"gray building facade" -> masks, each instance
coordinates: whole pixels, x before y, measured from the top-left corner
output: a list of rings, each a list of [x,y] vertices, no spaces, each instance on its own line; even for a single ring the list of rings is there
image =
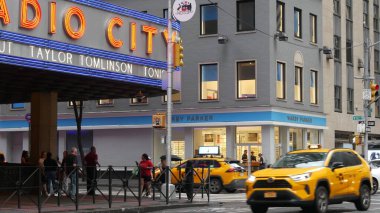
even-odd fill
[[[243,152],[250,147],[254,154],[262,153],[268,163],[272,163],[282,154],[292,150],[305,148],[310,144],[324,144],[324,131],[327,127],[324,111],[324,95],[323,91],[325,75],[323,71],[323,64],[326,57],[321,50],[323,46],[322,27],[322,2],[309,0],[304,1],[228,0],[196,0],[196,14],[190,21],[182,23],[180,36],[183,41],[185,59],[181,81],[182,89],[180,93],[173,95],[174,103],[172,152],[184,158],[189,158],[198,153],[200,146],[219,146],[221,155],[239,160]],[[115,165],[132,164],[144,151],[152,156],[156,163],[165,151],[163,140],[166,131],[152,128],[151,121],[152,114],[166,111],[165,97],[148,98],[130,100],[126,99],[86,101],[84,105],[84,120],[83,124],[85,148],[94,145],[98,148],[100,163],[104,165]],[[24,116],[29,110],[28,104],[1,105],[2,126],[0,130],[0,150],[6,153],[8,161],[18,161],[21,151],[28,148],[28,127],[24,120]],[[73,145],[75,140],[75,123],[73,119],[73,110],[68,103],[59,103],[59,153]],[[167,15],[167,0],[107,0],[107,2],[162,17]],[[163,39],[160,35],[153,39]]]

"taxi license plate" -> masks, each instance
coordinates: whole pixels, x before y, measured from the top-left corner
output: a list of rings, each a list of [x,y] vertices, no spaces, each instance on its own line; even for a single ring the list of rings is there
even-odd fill
[[[277,197],[277,193],[275,192],[265,192],[264,194],[264,198],[276,198]]]

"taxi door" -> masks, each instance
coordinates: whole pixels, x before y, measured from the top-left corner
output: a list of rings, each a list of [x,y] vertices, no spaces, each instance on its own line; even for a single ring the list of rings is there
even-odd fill
[[[359,185],[360,187],[360,182],[361,178],[360,178],[363,168],[361,161],[358,157],[357,155],[352,152],[348,151],[344,152],[344,161],[347,166],[347,171],[348,181],[346,190],[347,194],[352,195],[354,195],[358,193]]]
[[[347,189],[349,181],[349,171],[348,167],[344,164],[344,156],[343,152],[333,152],[332,156],[328,165],[329,168],[331,169],[328,176],[330,184],[330,189],[331,193],[330,194],[330,198],[338,197],[343,196],[347,194]],[[333,168],[334,163],[339,163],[343,164],[343,167],[339,168]]]

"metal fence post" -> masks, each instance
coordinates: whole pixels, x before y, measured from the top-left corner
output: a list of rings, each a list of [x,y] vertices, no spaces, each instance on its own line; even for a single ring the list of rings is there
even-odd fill
[[[111,174],[112,166],[109,166],[108,170],[108,174],[109,182],[108,181],[109,187],[109,208],[111,208],[112,204],[112,179]]]
[[[169,180],[170,180],[169,175],[170,175],[169,171],[170,167],[167,166],[166,169],[166,181],[167,179],[166,184],[166,204],[169,204],[169,196],[170,198],[169,191],[169,183],[170,185]]]
[[[20,166],[18,170],[19,174],[18,189],[17,188],[18,200],[18,207],[20,210],[21,206],[21,191],[22,183],[21,168]]]
[[[127,172],[127,168],[125,165],[124,169],[125,181],[123,184],[124,194],[124,202],[126,202],[127,194],[125,193],[127,193],[126,189],[126,185],[128,184],[126,184],[128,180],[127,174],[128,176]]]
[[[139,170],[138,175],[138,186],[139,184],[138,188],[139,192],[138,191],[138,196],[139,206],[141,206],[142,191],[141,184],[141,170],[139,165],[138,167],[138,172]]]
[[[74,190],[76,190],[75,199],[75,203],[76,211],[78,210],[79,206],[78,200],[79,186],[78,173],[79,167],[77,166],[74,171],[75,172],[74,176],[75,174],[76,186],[75,184],[76,189]]]
[[[41,180],[42,176],[41,173],[41,169],[42,168],[38,167],[38,197],[37,195],[38,202],[37,200],[38,204],[38,212],[40,213],[41,211],[41,199],[42,187]]]

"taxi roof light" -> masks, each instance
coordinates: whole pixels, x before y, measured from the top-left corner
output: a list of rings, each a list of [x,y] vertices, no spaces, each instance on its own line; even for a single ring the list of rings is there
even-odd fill
[[[308,149],[320,149],[323,147],[319,144],[310,144],[308,147]]]

